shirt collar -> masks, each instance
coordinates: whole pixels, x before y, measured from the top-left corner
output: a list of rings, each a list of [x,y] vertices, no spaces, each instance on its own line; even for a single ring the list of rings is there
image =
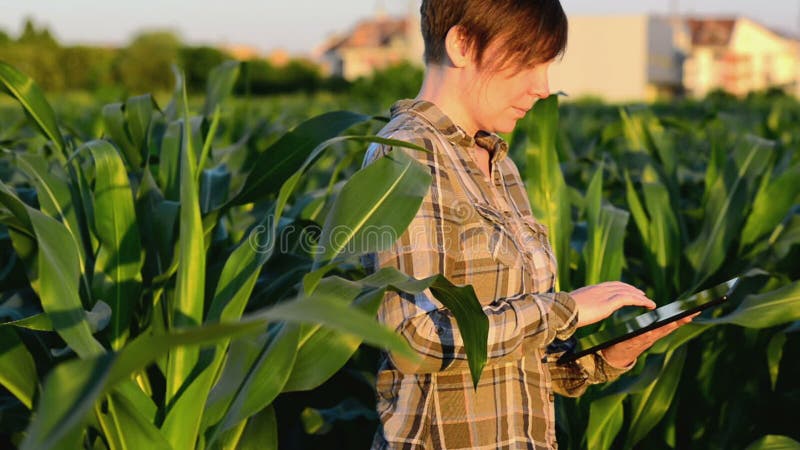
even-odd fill
[[[438,131],[444,135],[447,140],[459,146],[469,148],[476,145],[490,151],[492,163],[501,161],[508,154],[508,145],[500,136],[480,129],[474,136],[470,136],[465,130],[456,124],[433,103],[425,100],[411,99],[404,99],[396,102],[390,109],[392,118],[402,113],[410,113],[420,116],[432,125]]]

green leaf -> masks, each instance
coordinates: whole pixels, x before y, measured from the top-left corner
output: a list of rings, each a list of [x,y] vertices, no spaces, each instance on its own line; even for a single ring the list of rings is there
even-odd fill
[[[629,148],[634,151],[644,151],[660,162],[666,177],[670,179],[674,178],[677,167],[676,151],[671,146],[660,122],[651,111],[642,109],[630,113],[622,108],[620,112],[623,128],[623,133],[627,140]]]
[[[624,375],[615,382],[604,389],[603,396],[612,396],[620,394],[636,394],[641,393],[652,386],[663,370],[666,360],[665,354],[648,354],[645,361],[643,370],[635,375]]]
[[[0,84],[6,92],[17,100],[23,108],[27,117],[34,123],[40,132],[50,140],[57,150],[56,157],[62,161],[66,161],[67,151],[65,142],[59,130],[55,115],[52,108],[46,100],[43,93],[36,83],[30,78],[7,63],[0,61]]]
[[[35,450],[53,448],[70,436],[80,427],[95,401],[102,392],[111,371],[111,366],[115,358],[111,352],[103,355],[81,360],[73,360],[60,364],[51,371],[45,381],[34,417],[26,431],[26,435],[20,446],[20,450]]]
[[[774,391],[779,374],[780,364],[783,353],[784,346],[787,340],[787,336],[786,333],[780,332],[774,335],[770,340],[767,347],[767,360],[772,390]]]
[[[611,280],[617,280],[621,277],[623,258],[623,248],[625,231],[629,217],[628,213],[611,205],[601,205],[602,197],[602,165],[593,177],[587,192],[587,215],[588,241],[583,250],[583,254],[586,265],[585,283],[589,285]]]
[[[354,335],[340,332],[328,328],[313,326],[305,326],[313,329],[303,335],[297,349],[297,354],[290,377],[283,388],[284,392],[311,390],[319,386],[341,369],[360,346],[362,339]],[[377,288],[366,292],[354,300],[354,306],[374,317],[386,292],[386,288]]]
[[[372,316],[344,304],[337,298],[328,293],[318,291],[308,297],[302,297],[287,303],[282,303],[268,309],[250,314],[251,320],[262,319],[284,320],[302,323],[317,323],[344,332],[360,336],[369,344],[385,348],[393,348],[404,356],[416,359],[416,355],[408,346],[404,339],[385,327],[377,323]]]
[[[33,398],[37,388],[37,374],[35,365],[31,354],[19,338],[14,330],[8,327],[0,326],[0,384],[17,398],[29,409],[33,409]]]
[[[766,435],[750,444],[745,450],[800,450],[800,442],[794,440],[786,436],[776,435]]]
[[[691,323],[683,325],[679,328],[663,338],[658,340],[649,351],[652,353],[665,353],[674,350],[691,340],[697,337],[711,327],[710,325],[701,324],[701,318],[696,318]]]
[[[108,304],[102,301],[98,301],[94,306],[91,311],[84,311],[85,318],[93,334],[102,330],[109,324],[111,317],[111,309]],[[47,313],[41,313],[21,319],[0,324],[0,328],[10,326],[39,331],[54,331],[53,323]]]
[[[624,448],[631,448],[643,439],[662,419],[668,410],[675,395],[686,357],[686,347],[681,347],[668,356],[665,365],[656,382],[647,387],[640,393],[631,396],[631,423]]]
[[[307,120],[288,133],[284,135],[261,154],[252,165],[252,169],[242,190],[232,202],[234,204],[250,203],[266,198],[280,188],[289,179],[290,175],[298,171],[310,155],[324,142],[338,135],[347,129],[355,125],[370,120],[369,116],[343,111],[337,111],[324,114]]]
[[[157,177],[158,181],[158,185],[166,199],[177,201],[180,199],[180,178],[181,156],[183,125],[181,122],[171,122],[167,127],[161,142],[161,147],[159,155],[159,164]]]
[[[602,397],[592,402],[590,408],[589,423],[586,432],[588,448],[594,450],[606,450],[610,448],[615,438],[621,429],[624,417],[622,400],[625,398],[625,394],[616,394]]]
[[[173,306],[171,313],[172,327],[181,328],[195,326],[203,323],[205,278],[206,268],[205,235],[200,212],[196,176],[197,168],[185,85],[183,85],[183,122],[181,144],[179,240],[178,268]],[[164,433],[174,448],[188,448],[195,443],[202,414],[196,405],[205,398],[211,374],[206,374],[193,383],[184,386],[194,370],[200,358],[198,348],[188,347],[179,347],[169,354],[166,376],[166,394],[167,402],[171,402],[182,388],[186,390],[181,394],[182,399],[174,405],[168,414],[164,424]]]
[[[658,181],[650,181],[642,184],[646,207],[650,218],[649,227],[645,236],[645,243],[649,252],[652,265],[651,269],[656,283],[656,292],[661,296],[666,296],[671,293],[668,287],[670,271],[674,271],[674,263],[680,260],[680,254],[681,246],[679,225],[671,205],[669,190]]]
[[[266,346],[262,339],[256,349],[255,360],[237,358],[240,349],[239,344],[248,345],[247,341],[238,341],[231,346],[226,366],[217,385],[209,398],[209,407],[213,407],[218,402],[225,406],[222,410],[223,415],[212,436],[208,440],[208,446],[214,444],[216,434],[227,430],[270,405],[282,390],[292,371],[298,345],[300,326],[295,324],[283,324]],[[243,351],[252,353],[252,348]]]
[[[728,314],[719,318],[697,321],[702,324],[716,324],[725,323],[734,324],[749,328],[766,328],[795,321],[800,319],[800,280],[772,291],[760,294],[748,295],[735,310]]]
[[[125,105],[120,102],[104,105],[102,113],[106,132],[108,136],[120,149],[130,167],[134,168],[138,168],[142,166],[143,160],[141,149],[136,146],[129,135],[127,128],[125,113]]]
[[[21,224],[29,224],[36,237],[37,251],[37,284],[42,307],[50,318],[55,329],[73,351],[83,358],[105,353],[105,349],[93,336],[85,316],[78,289],[79,271],[79,255],[73,246],[62,244],[71,240],[69,232],[63,224],[48,216],[22,203],[5,184],[0,183],[0,203],[10,210]]]
[[[150,171],[146,169],[143,173],[136,199],[136,207],[137,219],[141,227],[140,234],[145,251],[146,259],[143,267],[144,275],[149,279],[165,275],[173,259],[175,247],[175,225],[178,221],[179,211],[179,202],[166,200],[159,189]]]
[[[113,392],[107,396],[109,413],[115,426],[115,433],[121,444],[121,448],[127,450],[142,449],[165,450],[172,450],[171,446],[153,423],[147,419],[126,396]]]
[[[795,165],[770,181],[757,194],[753,202],[752,210],[742,231],[740,249],[755,242],[760,237],[770,232],[781,223],[787,211],[800,200],[800,185],[797,181],[800,177],[800,163]]]
[[[403,152],[392,152],[386,157],[381,158],[355,174],[345,185],[335,201],[325,221],[319,242],[321,252],[316,255],[315,267],[323,266],[341,254],[346,255],[354,255],[383,250],[392,245],[412,220],[430,186],[431,176],[427,168]]]
[[[237,61],[227,61],[212,69],[209,74],[206,89],[206,97],[205,104],[203,108],[204,115],[208,116],[212,114],[218,106],[222,104],[232,91],[240,71],[240,63]]]
[[[471,286],[455,286],[442,275],[436,275],[420,280],[414,279],[393,268],[384,268],[361,280],[362,284],[375,287],[388,286],[392,288],[413,294],[417,294],[429,288],[433,294],[453,315],[462,337],[474,386],[477,387],[483,369],[487,361],[489,321]]]
[[[138,95],[128,99],[125,104],[125,109],[127,120],[127,129],[131,140],[135,147],[140,150],[142,156],[142,160],[146,165],[149,154],[149,144],[150,128],[158,108],[157,104],[151,94]],[[133,167],[134,171],[138,166]]]
[[[270,258],[274,250],[278,224],[283,214],[284,208],[302,176],[317,157],[331,144],[348,140],[360,142],[375,142],[427,151],[415,145],[400,141],[372,136],[340,136],[323,142],[313,150],[299,170],[286,180],[281,188],[276,202],[257,224],[252,227],[229,258],[220,277],[209,313],[209,322],[224,318],[229,321],[237,318],[243,310],[255,283],[261,266]],[[307,281],[311,288],[325,272],[321,269]]]
[[[367,342],[414,359],[414,353],[405,341],[390,330],[378,324],[373,318],[338,301],[320,296],[287,302],[244,317],[238,322],[202,326],[160,334],[145,333],[132,340],[116,354],[110,353],[81,360],[74,360],[57,365],[47,378],[34,418],[27,431],[27,438],[22,449],[48,448],[79,426],[101,394],[115,386],[157,359],[181,346],[215,345],[222,341],[255,333],[264,329],[269,322],[284,320],[296,323],[321,323],[338,330],[363,336]],[[186,409],[172,407],[161,430],[168,439],[174,439],[183,446],[173,448],[193,448],[197,430],[187,427],[200,425]],[[197,414],[201,414],[205,400],[192,395],[202,391],[194,383],[207,381],[202,377],[195,380],[177,399],[193,402]]]
[[[109,142],[93,141],[86,144],[94,159],[95,171],[94,201],[95,209],[95,230],[101,245],[96,257],[93,284],[94,297],[103,300],[111,306],[112,314],[110,341],[113,349],[119,350],[128,338],[130,321],[133,307],[139,299],[142,283],[141,271],[143,264],[141,242],[132,192],[126,169],[116,149]]]
[[[533,213],[548,229],[549,237],[559,263],[556,290],[569,290],[570,286],[569,277],[570,243],[573,227],[568,190],[559,164],[557,148],[558,124],[558,95],[552,95],[536,103],[532,111],[531,132],[526,151],[527,169],[527,188]]]
[[[36,154],[15,153],[14,160],[22,171],[27,175],[37,191],[37,197],[42,212],[63,223],[70,235],[68,243],[74,246],[79,258],[79,268],[82,279],[88,289],[88,280],[86,272],[87,264],[87,257],[82,236],[80,223],[78,217],[76,205],[73,201],[69,183],[57,175],[44,158]]]
[[[200,188],[200,205],[202,213],[206,214],[219,209],[228,202],[229,190],[232,175],[224,165],[210,169],[202,170],[199,182]]]
[[[757,138],[751,137],[742,141],[735,149],[725,166],[725,170],[716,178],[704,208],[704,220],[701,232],[691,244],[685,249],[685,253],[696,275],[693,284],[698,285],[718,269],[724,263],[729,245],[736,236],[744,219],[744,206],[749,199],[754,180],[762,174],[768,161],[768,153],[773,147],[773,143]]]
[[[249,419],[242,435],[236,448],[238,450],[278,450],[278,430],[275,409],[271,406],[269,406]]]

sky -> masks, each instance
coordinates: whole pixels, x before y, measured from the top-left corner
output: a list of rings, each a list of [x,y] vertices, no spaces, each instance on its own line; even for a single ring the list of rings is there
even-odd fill
[[[59,41],[68,44],[78,43],[124,45],[139,31],[149,29],[169,29],[177,32],[184,42],[192,44],[247,45],[266,51],[279,48],[294,54],[308,54],[334,32],[345,32],[360,19],[374,15],[380,7],[392,15],[401,15],[418,8],[418,0],[148,0],[0,0],[0,29],[17,36],[26,17],[31,17],[39,25],[46,25]],[[774,28],[800,36],[800,0],[561,0],[567,15],[666,13],[673,7],[686,14],[737,15],[748,16]]]

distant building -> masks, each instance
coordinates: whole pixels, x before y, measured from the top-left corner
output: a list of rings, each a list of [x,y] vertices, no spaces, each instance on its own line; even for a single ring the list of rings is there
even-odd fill
[[[682,47],[678,29],[674,28],[669,18],[643,15],[629,16],[573,16],[569,18],[568,46],[563,59],[554,63],[550,70],[550,91],[563,91],[572,99],[584,97],[594,97],[613,102],[652,100],[661,97],[670,97],[683,91],[682,66],[685,51]]]
[[[423,48],[418,15],[409,14],[407,18],[396,18],[388,17],[384,14],[378,14],[375,18],[358,23],[351,31],[343,35],[334,37],[325,42],[316,52],[323,68],[331,75],[338,75],[348,80],[353,80],[362,76],[367,76],[376,71],[405,61],[421,65]]]
[[[691,49],[690,54],[684,66],[684,82],[687,90],[691,95],[701,97],[716,89],[721,89],[736,95],[743,95],[749,92],[774,87],[780,87],[791,93],[800,94],[800,45],[797,40],[780,34],[752,20],[741,18],[687,18],[686,24],[691,37]]]
[[[222,50],[226,51],[232,57],[237,60],[243,61],[252,59],[256,58],[260,56],[259,50],[254,47],[250,46],[242,45],[227,45],[222,47]]]
[[[268,54],[266,59],[275,67],[282,67],[288,64],[291,60],[291,55],[286,51],[282,49],[275,49]]]

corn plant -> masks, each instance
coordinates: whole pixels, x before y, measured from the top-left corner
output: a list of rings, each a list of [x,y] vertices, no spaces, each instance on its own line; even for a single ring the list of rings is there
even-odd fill
[[[10,444],[22,449],[77,448],[105,449],[277,448],[277,425],[273,402],[281,393],[314,389],[342,367],[362,342],[415,357],[403,339],[373,320],[386,289],[420,292],[428,288],[449,294],[466,338],[475,383],[485,362],[487,321],[471,288],[454,286],[441,276],[418,281],[390,269],[366,276],[354,262],[360,254],[389,246],[415,215],[431,180],[427,169],[401,150],[337,183],[338,169],[322,191],[300,190],[314,164],[328,148],[342,142],[378,142],[425,152],[410,144],[363,134],[343,135],[348,128],[371,121],[369,116],[341,111],[317,115],[278,137],[260,122],[244,129],[225,119],[225,104],[238,74],[238,63],[225,63],[212,71],[200,115],[191,115],[182,74],[176,70],[176,91],[171,103],[162,110],[149,94],[102,107],[104,137],[85,139],[66,133],[34,81],[10,66],[0,62],[0,83],[22,108],[41,137],[10,139],[3,142],[3,160],[11,161],[12,175],[0,182],[0,238],[4,264],[0,287],[0,338],[5,350],[0,355],[0,383],[4,388],[0,429]],[[317,235],[308,242],[308,216],[318,219]],[[388,240],[367,239],[375,227],[388,232]],[[347,230],[346,236],[329,237],[334,230]]]
[[[640,358],[636,368],[613,384],[591,391],[578,401],[559,399],[557,411],[562,444],[571,449],[641,448],[732,447],[749,438],[757,449],[781,443],[796,449],[800,444],[788,437],[748,435],[748,431],[731,428],[730,422],[753,420],[748,411],[736,411],[741,417],[717,420],[715,425],[706,425],[707,418],[692,409],[697,395],[704,395],[703,410],[709,417],[724,417],[723,410],[743,407],[734,397],[744,386],[760,393],[767,408],[778,378],[782,349],[788,334],[797,331],[800,320],[800,283],[797,272],[790,269],[800,237],[800,158],[796,150],[800,141],[783,134],[783,143],[746,133],[721,117],[712,117],[698,138],[708,143],[707,159],[702,156],[700,141],[693,150],[676,146],[677,138],[647,109],[621,109],[618,121],[602,130],[608,153],[604,156],[594,145],[576,162],[580,149],[568,148],[558,129],[558,100],[555,95],[535,105],[533,116],[514,137],[513,147],[524,151],[532,209],[550,229],[550,237],[560,263],[561,289],[620,278],[646,289],[659,304],[738,274],[747,274],[747,280],[724,311],[709,312],[657,344]],[[577,171],[582,177],[568,180],[561,168],[583,166],[595,161],[594,169]],[[739,354],[735,344],[745,336],[747,354]],[[769,115],[774,135],[780,117]],[[719,387],[736,384],[727,397]],[[677,123],[684,129],[699,133],[691,124]],[[751,378],[730,379],[735,372]],[[711,435],[716,426],[722,437]],[[603,183],[606,172],[612,181]],[[694,418],[681,421],[681,414]]]

